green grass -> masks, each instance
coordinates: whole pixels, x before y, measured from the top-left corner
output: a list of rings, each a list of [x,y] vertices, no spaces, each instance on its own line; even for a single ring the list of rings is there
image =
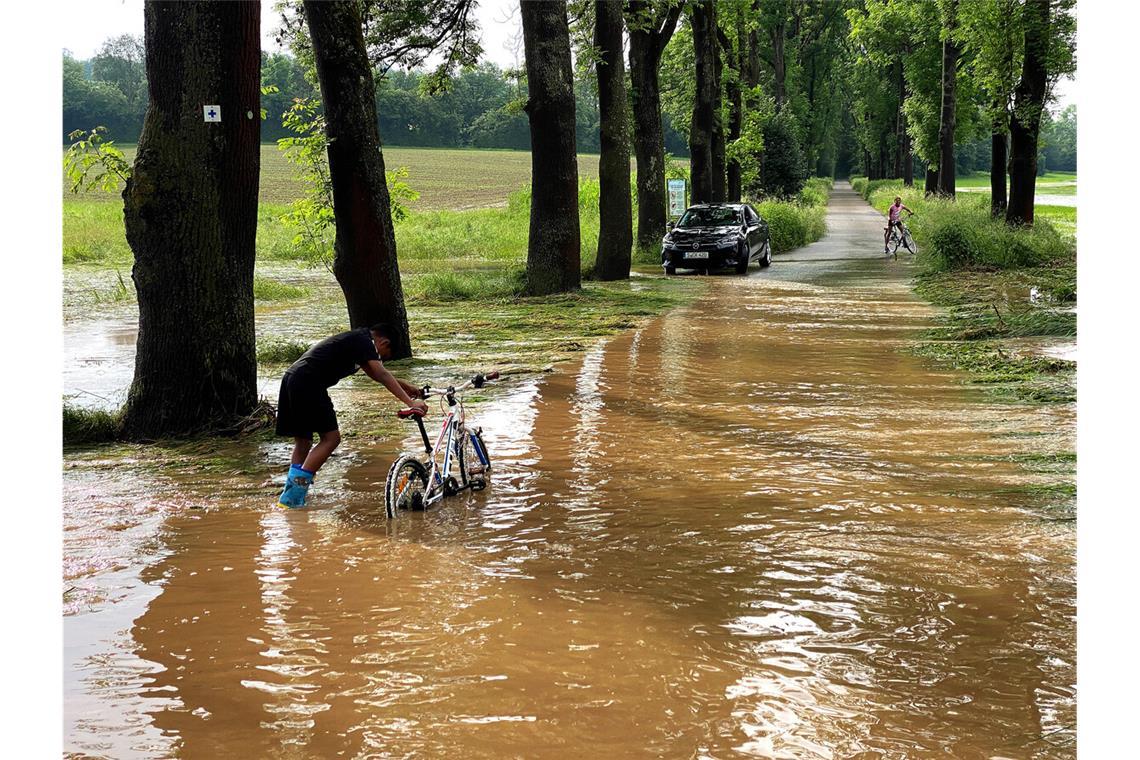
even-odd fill
[[[254,298],[258,301],[273,301],[294,300],[306,297],[310,294],[309,288],[291,285],[263,277],[255,277],[253,286]]]
[[[967,188],[981,187],[990,188],[990,176],[988,172],[975,172],[970,174],[957,176],[955,180],[956,187]],[[1037,183],[1060,183],[1077,182],[1077,172],[1055,172],[1051,171],[1037,177]]]
[[[62,424],[63,444],[70,445],[99,443],[113,441],[118,437],[122,413],[88,409],[64,404],[62,411]]]
[[[307,342],[279,337],[271,337],[264,340],[259,340],[257,347],[257,361],[261,364],[290,364],[295,361],[308,350],[311,344]]]
[[[383,151],[385,166],[389,171],[405,165],[410,170],[406,181],[421,197],[408,205],[414,211],[457,210],[506,206],[510,194],[530,182],[531,158],[529,151],[413,148],[384,146]],[[262,144],[260,158],[260,204],[285,205],[302,196],[302,187],[295,177],[295,167],[289,163],[275,144]],[[592,154],[578,154],[578,169],[580,178],[597,178],[599,156]],[[79,197],[121,207],[121,199],[117,193],[83,193]],[[126,161],[133,162],[136,150],[134,145],[121,145]],[[65,198],[76,198],[68,189],[61,162],[61,185]],[[686,165],[685,159],[677,160]]]

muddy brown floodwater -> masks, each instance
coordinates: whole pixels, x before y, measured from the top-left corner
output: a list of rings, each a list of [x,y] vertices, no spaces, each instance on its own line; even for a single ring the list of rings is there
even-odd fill
[[[1071,443],[1073,408],[1002,405],[899,349],[931,322],[931,311],[908,290],[909,265],[880,258],[881,219],[843,184],[831,198],[828,237],[745,277],[713,277],[704,300],[593,347],[579,363],[544,378],[503,383],[471,412],[484,427],[496,468],[491,489],[398,522],[383,519],[381,485],[397,446],[379,443],[333,459],[316,484],[313,510],[286,513],[272,506],[276,491],[260,484],[288,459],[285,445],[248,444],[249,469],[193,478],[119,462],[111,473],[90,463],[64,471],[69,581],[87,595],[65,619],[65,746],[70,754],[117,757],[555,757],[1020,758],[1074,755],[1074,527],[1044,519],[1018,495],[1031,477],[1007,459],[1030,436]]]

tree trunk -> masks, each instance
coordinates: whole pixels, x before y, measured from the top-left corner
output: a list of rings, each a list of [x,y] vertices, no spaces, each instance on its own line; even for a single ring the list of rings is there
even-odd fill
[[[743,111],[742,86],[746,65],[746,42],[744,14],[738,11],[736,17],[737,46],[736,53],[735,75],[728,85],[728,94],[731,110],[730,115],[728,141],[735,141],[741,136]],[[742,197],[741,165],[735,159],[728,162],[726,168],[728,201],[739,202]],[[730,48],[727,45],[723,47],[727,52]]]
[[[1007,160],[1007,148],[1006,135],[999,125],[991,134],[991,168],[990,172],[991,190],[991,214],[995,217],[1004,216],[1007,206],[1006,164]]]
[[[714,77],[713,90],[714,95],[713,106],[713,125],[711,151],[713,171],[713,201],[722,202],[727,201],[726,156],[726,141],[724,125],[722,103],[723,62],[721,46],[718,37],[719,29],[715,2],[710,2],[709,6]]]
[[[715,87],[716,83],[715,66],[715,32],[712,25],[713,15],[713,5],[711,0],[697,0],[691,8],[690,13],[695,59],[695,98],[690,131],[690,159],[692,182],[692,203],[706,203],[714,200],[715,184],[714,176],[713,135],[715,127]]]
[[[905,153],[906,132],[904,107],[906,95],[905,90],[905,80],[903,74],[903,65],[900,59],[896,64],[898,88],[898,106],[896,114],[896,144],[894,172],[894,177],[899,178],[903,176],[904,170],[903,166]]]
[[[904,185],[908,187],[913,187],[914,183],[914,162],[913,149],[909,133],[906,129],[905,118],[904,116],[904,127],[903,136],[904,146],[903,175]]]
[[[781,22],[772,27],[771,31],[772,53],[774,80],[774,101],[776,114],[782,111],[786,99],[785,89],[786,71],[785,48],[785,24]]]
[[[925,179],[924,194],[926,197],[938,193],[939,171],[928,167],[926,171]]]
[[[375,87],[363,36],[359,4],[350,0],[321,1],[305,0],[304,10],[312,42],[329,140],[328,154],[336,225],[335,257],[333,271],[346,299],[350,326],[356,328],[383,322],[391,324],[399,336],[392,341],[393,359],[411,357],[409,332],[396,254],[396,245],[382,152],[375,112]]]
[[[629,54],[631,89],[630,98],[634,122],[633,141],[637,169],[636,176],[638,207],[637,245],[640,249],[659,247],[665,230],[667,212],[665,182],[664,149],[659,81],[659,69],[661,53],[674,32],[680,10],[680,5],[670,7],[662,23],[645,17],[650,13],[646,0],[631,0],[628,4],[630,49]]]
[[[957,0],[953,0],[949,7],[946,29],[948,36],[943,43],[942,68],[942,95],[939,137],[939,146],[940,150],[938,188],[939,194],[946,197],[954,197],[956,189],[955,174],[956,79],[959,45],[953,36],[956,32],[956,10]]]
[[[1010,188],[1006,217],[1006,223],[1032,225],[1034,218],[1034,207],[1038,144],[1041,117],[1047,86],[1047,60],[1050,18],[1049,0],[1028,0],[1024,9],[1025,51],[1021,78],[1015,91],[1014,105],[1010,121],[1010,160],[1009,164]]]
[[[149,100],[131,177],[123,192],[126,237],[135,257],[132,276],[137,290],[139,317],[135,371],[124,413],[123,434],[134,440],[174,436],[227,427],[249,413],[257,403],[253,286],[259,174],[260,102],[260,3],[198,2],[148,2],[143,6]],[[205,105],[213,107],[221,122],[206,121]]]
[[[621,0],[596,0],[594,44],[600,55],[596,65],[600,112],[600,151],[599,170],[600,192],[600,224],[597,255],[594,273],[599,280],[627,279],[630,273],[632,238],[632,207],[630,189],[628,122],[622,49],[623,25]]]
[[[574,94],[569,35],[565,0],[522,0],[520,5],[529,93],[526,109],[530,122],[532,165],[532,190],[527,267],[528,291],[535,296],[577,289],[580,285],[580,240]]]

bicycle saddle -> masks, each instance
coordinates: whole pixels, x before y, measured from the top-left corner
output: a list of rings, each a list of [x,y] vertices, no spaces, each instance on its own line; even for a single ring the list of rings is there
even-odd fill
[[[401,409],[397,412],[397,416],[401,419],[406,419],[414,417],[423,417],[426,412],[415,408]]]

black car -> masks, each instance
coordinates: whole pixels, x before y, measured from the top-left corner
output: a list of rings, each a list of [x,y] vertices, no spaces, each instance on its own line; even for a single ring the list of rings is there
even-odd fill
[[[761,267],[766,267],[772,262],[768,225],[750,205],[741,203],[711,203],[691,206],[663,238],[662,265],[667,274],[674,274],[677,268],[708,270],[732,266],[738,274],[745,274],[750,261],[759,261]]]

